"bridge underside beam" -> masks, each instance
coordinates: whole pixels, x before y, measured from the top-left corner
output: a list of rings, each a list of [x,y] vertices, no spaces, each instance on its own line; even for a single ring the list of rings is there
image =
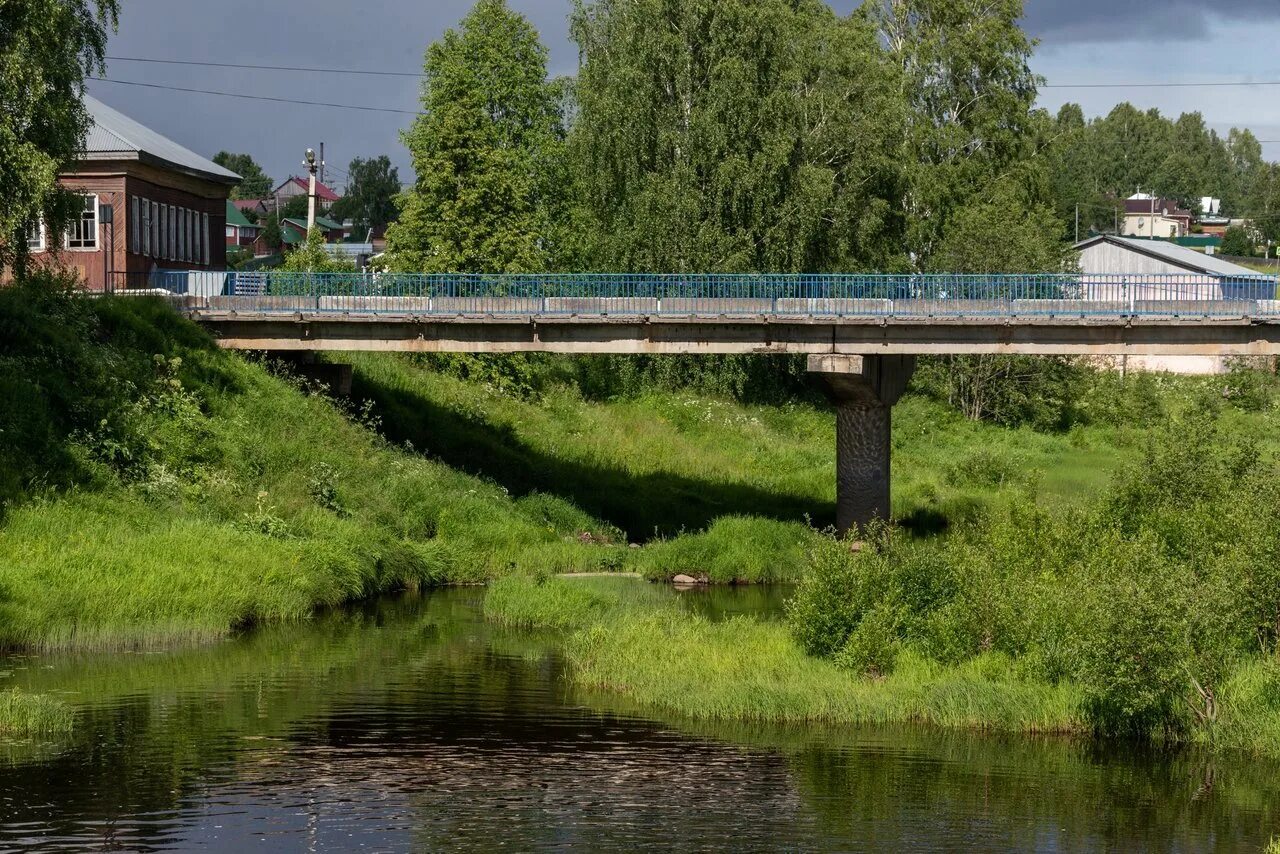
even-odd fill
[[[777,353],[876,355],[958,354],[1259,356],[1280,355],[1280,324],[1247,319],[1189,318],[1110,320],[1086,318],[964,319],[859,319],[824,317],[780,320],[755,317],[619,318],[561,316],[543,317],[456,317],[336,316],[332,314],[253,315],[192,311],[191,316],[211,330],[222,347],[237,349],[313,351],[503,352],[614,353],[622,354]]]

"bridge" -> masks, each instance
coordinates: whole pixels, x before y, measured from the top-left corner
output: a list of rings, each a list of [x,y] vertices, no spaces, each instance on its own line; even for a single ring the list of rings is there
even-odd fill
[[[179,309],[210,330],[222,347],[265,351],[544,352],[579,354],[805,354],[837,409],[837,527],[843,531],[889,513],[889,436],[891,407],[905,389],[919,354],[971,354],[1253,356],[1280,355],[1280,303],[1274,276],[1227,278],[1200,275],[1086,274],[1015,275],[547,274],[238,273],[160,272],[151,275],[148,285],[170,296]]]

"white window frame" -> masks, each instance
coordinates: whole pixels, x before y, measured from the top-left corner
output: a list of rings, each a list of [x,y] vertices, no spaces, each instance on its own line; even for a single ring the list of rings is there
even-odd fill
[[[179,207],[178,210],[178,226],[179,232],[178,247],[178,260],[185,262],[189,261],[188,232],[189,221],[187,209]]]
[[[27,251],[31,253],[38,253],[46,251],[48,247],[47,242],[47,234],[43,219],[37,219],[28,225],[26,231]],[[32,226],[35,226],[37,238],[34,246],[31,239],[31,232]]]
[[[177,227],[176,220],[176,207],[173,205],[167,205],[167,233],[166,258],[171,261],[176,260],[177,253],[176,250]]]
[[[210,264],[211,248],[209,236],[209,215],[206,211],[200,214],[201,225],[198,239],[203,265],[207,266]]]
[[[143,198],[140,203],[141,207],[141,232],[141,254],[145,257],[150,256],[152,241],[152,225],[151,202],[147,199]]]
[[[98,194],[77,194],[87,201],[92,198],[93,226],[92,245],[86,245],[72,246],[72,234],[84,224],[85,216],[89,209],[87,205],[82,209],[76,221],[72,223],[64,236],[64,246],[68,251],[81,252],[95,252],[100,250],[100,204]],[[82,238],[78,238],[83,245],[86,241]]]
[[[160,213],[161,207],[158,202],[150,201],[151,216],[150,225],[151,230],[150,257],[158,259],[160,257],[161,231]]]
[[[141,228],[141,202],[138,196],[134,195],[130,197],[129,237],[131,254],[141,254],[141,243],[142,239]]]

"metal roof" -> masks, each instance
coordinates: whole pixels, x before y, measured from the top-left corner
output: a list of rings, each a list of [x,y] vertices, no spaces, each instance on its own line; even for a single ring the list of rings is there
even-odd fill
[[[226,225],[242,228],[256,228],[259,227],[249,221],[232,201],[228,200],[226,206]]]
[[[317,179],[316,186],[316,194],[318,199],[327,202],[334,202],[341,198],[337,193],[322,182]],[[304,194],[309,193],[309,179],[297,176],[291,176],[274,189],[273,194],[278,194],[282,189],[290,184],[295,184],[302,190]]]
[[[83,101],[92,121],[81,156],[84,160],[106,160],[135,159],[220,183],[235,184],[241,180],[240,176],[197,154],[86,94]]]
[[[1235,264],[1215,256],[1208,255],[1174,243],[1161,240],[1137,239],[1107,234],[1093,237],[1074,244],[1077,250],[1105,241],[1151,257],[1155,257],[1193,272],[1216,276],[1237,277],[1243,276],[1252,277],[1263,275],[1254,270]]]

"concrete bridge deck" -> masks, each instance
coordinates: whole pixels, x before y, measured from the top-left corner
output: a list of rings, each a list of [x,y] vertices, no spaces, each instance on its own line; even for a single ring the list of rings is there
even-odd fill
[[[460,352],[916,354],[943,353],[1008,353],[1094,355],[1264,355],[1280,353],[1280,308],[1275,277],[1262,276],[1227,279],[1190,275],[873,275],[549,274],[541,275],[312,274],[272,273],[156,273],[152,283],[230,348],[278,350],[370,350]]]

